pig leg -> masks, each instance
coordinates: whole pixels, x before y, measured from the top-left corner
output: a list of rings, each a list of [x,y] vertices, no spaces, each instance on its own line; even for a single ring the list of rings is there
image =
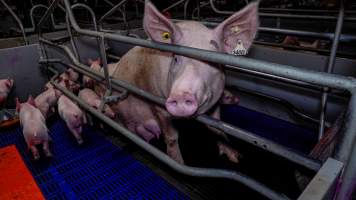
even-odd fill
[[[44,141],[43,144],[43,148],[44,154],[48,157],[52,157],[53,156],[51,152],[50,151],[49,146],[49,142],[48,141]]]
[[[176,161],[181,164],[184,164],[184,161],[182,157],[178,142],[178,132],[173,126],[169,116],[162,111],[158,111],[157,114],[161,125],[162,131],[167,147],[167,153],[170,157]],[[160,109],[159,107],[157,110]]]
[[[32,152],[34,159],[35,160],[39,160],[40,156],[39,152],[35,145],[31,145],[30,148],[30,149]]]
[[[231,147],[227,144],[225,142],[219,141],[218,140],[217,144],[219,151],[219,155],[221,156],[225,154],[230,161],[234,163],[238,163],[241,156],[239,152]],[[207,127],[215,133],[223,137],[227,142],[228,140],[227,136],[223,132],[212,127],[209,126]],[[216,119],[220,119],[220,109],[218,106],[215,111],[212,113],[211,117],[215,118]]]
[[[76,139],[78,144],[80,145],[83,144],[83,140],[81,136],[81,133],[78,133],[76,129],[70,126],[69,127],[71,128],[69,128],[73,135]]]
[[[160,133],[161,135],[161,130],[156,120],[152,119],[150,119],[141,124],[136,127],[136,132],[141,136],[145,139],[144,140],[148,142],[154,138],[155,138],[159,139]]]

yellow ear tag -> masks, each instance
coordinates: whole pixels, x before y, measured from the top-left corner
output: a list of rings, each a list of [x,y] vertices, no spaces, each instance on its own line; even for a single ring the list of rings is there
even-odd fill
[[[162,38],[163,40],[167,40],[170,39],[170,33],[168,32],[163,32],[162,34]]]

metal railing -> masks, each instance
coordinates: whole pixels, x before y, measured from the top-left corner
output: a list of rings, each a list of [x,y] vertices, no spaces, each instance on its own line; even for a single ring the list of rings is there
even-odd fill
[[[356,133],[356,79],[339,75],[296,68],[290,66],[266,62],[244,57],[237,57],[232,55],[187,47],[168,44],[157,43],[152,41],[139,39],[115,34],[84,29],[80,28],[77,23],[71,10],[71,6],[68,0],[63,0],[67,14],[72,27],[77,33],[98,38],[102,40],[112,40],[124,43],[171,52],[188,57],[222,64],[232,70],[237,66],[249,70],[304,82],[314,85],[348,91],[351,95],[343,136],[339,140],[335,154],[335,158],[346,164],[338,199],[344,199],[352,186],[352,177],[346,177],[347,174],[355,175],[356,170],[355,163],[355,159],[350,160],[351,152],[356,151],[354,146]],[[179,164],[138,137],[110,119],[104,116],[98,111],[83,103],[81,104],[77,97],[62,88],[52,80],[53,84],[72,99],[79,102],[81,106],[113,127],[141,147],[169,166],[177,171],[188,175],[204,177],[226,178],[235,180],[240,182],[271,199],[286,199],[287,197],[270,189],[258,182],[239,173],[218,169],[213,169],[209,171],[203,168],[194,168]],[[204,115],[196,117],[196,120],[222,131],[229,135],[248,142],[252,144],[312,170],[317,171],[322,167],[320,163],[304,155],[301,155],[275,143],[223,122]],[[112,82],[113,86],[121,88],[133,93],[160,105],[164,104],[165,99],[153,95],[145,91],[123,81],[111,78],[106,72],[104,75],[97,74],[86,66],[80,63],[67,47],[56,45],[41,37],[39,42],[43,45],[47,45],[62,49],[70,59],[74,66],[70,66],[79,69],[100,78],[107,83]],[[54,0],[48,10],[40,21],[37,27],[41,28],[43,21],[47,19],[60,0]],[[105,48],[101,45],[100,51],[105,52]],[[108,70],[105,64],[104,69]]]

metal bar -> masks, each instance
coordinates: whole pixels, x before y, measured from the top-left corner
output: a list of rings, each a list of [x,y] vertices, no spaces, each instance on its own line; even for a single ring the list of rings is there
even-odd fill
[[[176,54],[193,58],[227,65],[244,67],[244,68],[252,70],[271,74],[283,77],[306,82],[339,89],[345,89],[351,91],[356,86],[356,82],[354,78],[333,74],[333,75],[322,72],[317,72],[310,70],[297,68],[286,65],[284,65],[257,60],[245,57],[231,55],[223,53],[180,46],[169,44],[157,43],[152,41],[140,39],[109,33],[98,32],[84,29],[81,29],[76,22],[72,12],[70,10],[70,5],[68,0],[64,0],[66,8],[67,9],[70,21],[73,27],[77,32],[88,36],[99,37],[103,36],[107,39],[122,42],[128,44],[136,45],[176,53]]]
[[[17,23],[21,31],[23,38],[24,41],[27,46],[28,44],[28,42],[26,34],[22,23],[18,16],[17,16],[5,1],[6,0],[1,0],[1,2],[6,8],[10,13]]]
[[[266,27],[259,27],[258,30],[260,32],[267,32],[283,34],[288,35],[304,36],[318,38],[327,39],[332,40],[334,37],[334,33],[323,33],[306,31],[296,30],[286,29],[282,29]],[[354,35],[344,34],[340,36],[340,41],[354,41],[356,40],[356,36]],[[203,21],[199,22],[210,27],[215,27],[219,24],[218,22],[214,22]],[[181,20],[173,19],[172,21],[176,22],[180,22],[184,20]]]
[[[161,11],[164,12],[165,12],[177,6],[185,1],[190,1],[188,0],[181,0],[179,1],[178,1],[174,3],[166,8]]]
[[[38,29],[35,31],[39,32],[40,35],[41,33],[40,31],[44,23],[53,12],[53,10],[57,7],[58,3],[62,0],[53,0],[53,1],[48,9],[44,15],[43,15],[38,24],[36,27]]]
[[[286,48],[298,51],[298,50],[314,52],[322,54],[329,54],[330,56],[331,51],[326,49],[321,49],[308,47],[289,45],[284,45],[286,44],[268,42],[255,41],[252,43],[259,45],[270,46],[277,47]],[[352,53],[344,51],[338,51],[337,54],[338,56],[355,57],[356,55],[356,53]]]
[[[328,62],[327,73],[332,73],[334,68],[339,41],[343,25],[344,15],[344,5],[343,0],[341,0],[340,3],[340,9],[337,23],[334,36],[332,47]],[[321,98],[320,118],[320,122],[318,138],[320,140],[322,137],[325,131],[324,126],[326,118],[327,106],[328,92],[326,92],[330,89],[326,88],[323,88],[323,92]]]
[[[304,12],[317,13],[321,13],[325,14],[334,13],[334,14],[339,13],[339,10],[324,10],[308,9],[291,9],[275,8],[259,8],[260,11],[270,11],[287,12]],[[348,10],[346,10],[345,13],[350,14],[355,14],[356,12],[356,11]]]
[[[36,26],[33,16],[34,10],[38,8],[43,8],[47,10],[48,10],[48,7],[44,5],[40,4],[33,6],[30,11],[30,19],[32,27],[30,28],[25,28],[25,32],[34,32],[35,30],[35,24]],[[53,27],[55,27],[55,23],[54,18],[52,13],[51,16],[51,20]]]
[[[356,173],[356,166],[355,168],[356,162],[355,158],[356,152],[356,139],[355,141],[356,135],[356,125],[355,121],[356,117],[356,96],[352,94],[351,100],[350,98],[349,108],[346,115],[345,125],[343,129],[344,133],[342,138],[336,146],[335,154],[335,158],[345,163],[345,167],[342,176],[340,180],[340,187],[337,196],[337,200],[347,200],[350,198],[347,198],[355,187]],[[355,90],[353,94],[356,94]]]
[[[104,74],[106,82],[107,89],[109,90],[109,95],[111,94],[112,88],[111,80],[109,76],[107,60],[105,46],[105,41],[104,37],[100,37],[100,52],[103,66],[102,66],[104,70]]]
[[[299,195],[298,200],[316,200],[333,199],[329,197],[331,196],[333,192],[331,191],[335,188],[339,175],[340,175],[343,168],[343,163],[331,158],[328,158],[319,171],[314,177],[304,190],[300,196]]]
[[[303,120],[319,125],[319,120],[309,115],[304,113],[293,105],[293,104],[288,101],[287,100],[276,97],[262,93],[258,92],[251,91],[247,89],[238,87],[235,85],[233,85],[234,89],[243,93],[244,93],[262,98],[268,99],[272,101],[274,101],[284,106],[288,109],[297,117],[298,117]],[[326,127],[330,127],[330,123],[326,123],[325,125]]]
[[[319,162],[305,156],[292,151],[276,143],[261,137],[238,128],[231,125],[204,115],[202,115],[195,118],[200,122],[218,129],[225,132],[225,133],[234,137],[245,141],[249,143],[273,153],[293,162],[306,167],[312,170],[317,171],[321,166]],[[124,88],[133,93],[143,97],[161,106],[165,106],[165,99],[154,95],[149,93],[144,90],[140,89],[135,86],[123,81],[116,79],[111,79],[112,83]],[[40,38],[40,42],[51,46],[56,47],[64,51],[68,56],[73,63],[84,70],[88,71],[92,70],[84,65],[83,65],[77,60],[66,46],[56,45],[44,39]]]
[[[188,5],[190,1],[191,0],[186,0],[185,4],[184,5],[184,19],[187,19],[187,11]]]
[[[103,114],[86,103],[78,97],[54,81],[54,79],[51,79],[51,83],[65,95],[71,99],[76,102],[83,108],[88,111],[96,117],[100,119],[107,124],[130,140],[143,149],[148,152],[156,158],[170,167],[176,171],[186,175],[198,177],[217,178],[224,178],[236,181],[243,184],[248,187],[265,196],[271,199],[280,200],[290,199],[284,195],[280,193],[275,192],[264,185],[249,177],[238,172],[234,171],[221,169],[207,168],[191,167],[184,165],[178,163],[162,152],[122,126],[113,120],[107,117]]]
[[[262,17],[268,17],[287,18],[295,19],[312,20],[335,20],[339,19],[335,16],[330,16],[312,15],[303,15],[287,14],[283,14],[277,13],[279,14],[271,13],[261,13],[260,11],[259,16]],[[217,9],[217,8],[214,3],[214,0],[210,0],[210,4],[213,11],[219,14],[222,14],[229,15],[233,14],[237,11],[224,11]],[[356,21],[356,18],[354,17],[345,17],[344,20],[347,21]]]
[[[337,200],[351,200],[352,198],[353,193],[355,193],[356,191],[356,165],[356,141],[354,141],[353,148],[350,159],[347,165],[344,170],[343,174],[343,178],[341,182],[342,184],[338,191],[336,191]]]
[[[103,20],[107,17],[113,14],[120,6],[128,1],[129,0],[123,0],[121,1],[113,7],[98,20],[98,24],[102,27]]]
[[[74,40],[73,33],[72,35],[72,30],[70,26],[68,15],[66,15],[66,19],[67,31],[69,35],[70,39],[70,41],[75,57],[79,60],[80,60],[80,56],[79,55],[77,46]]]

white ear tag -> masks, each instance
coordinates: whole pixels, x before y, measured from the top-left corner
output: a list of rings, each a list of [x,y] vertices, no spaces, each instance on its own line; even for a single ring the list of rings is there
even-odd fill
[[[241,40],[238,40],[238,41],[235,48],[232,50],[232,54],[238,56],[245,55],[247,54],[247,50],[244,46]]]

